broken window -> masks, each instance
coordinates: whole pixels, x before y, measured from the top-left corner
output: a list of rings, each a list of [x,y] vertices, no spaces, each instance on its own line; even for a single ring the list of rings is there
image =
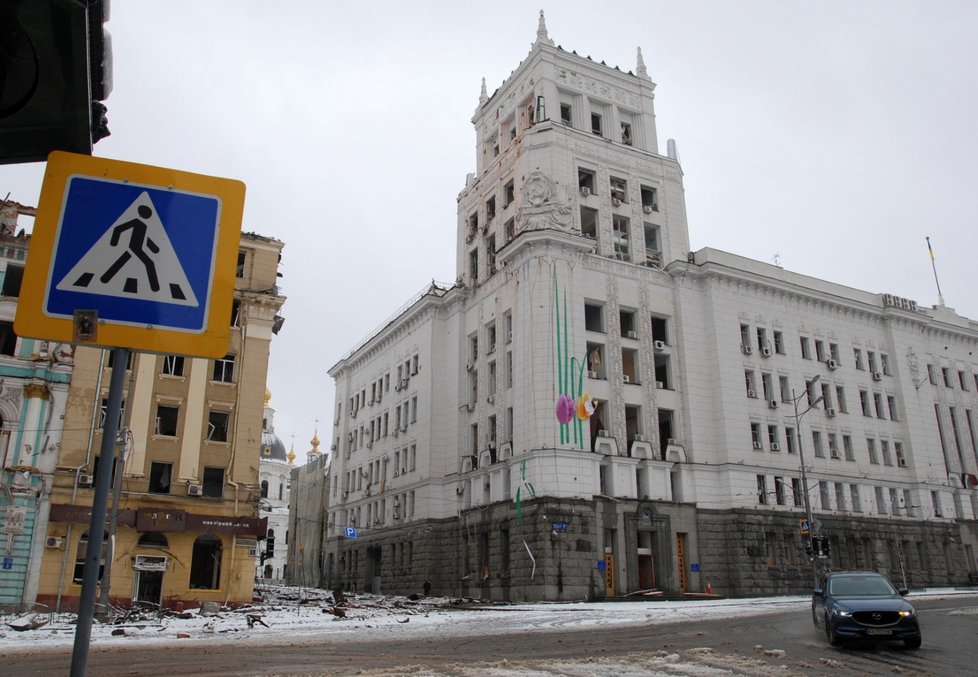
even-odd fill
[[[232,308],[230,322],[230,327],[239,327],[240,305],[240,301],[237,299],[233,299],[232,304]]]
[[[487,200],[486,205],[486,214],[487,222],[491,222],[496,214],[496,197],[492,197]]]
[[[471,282],[474,286],[478,279],[478,249],[473,249],[469,255],[469,274]]]
[[[613,229],[613,241],[615,258],[619,260],[626,261],[630,260],[629,239],[629,218],[615,214],[612,221]]]
[[[214,361],[213,380],[218,382],[233,383],[235,356],[230,354]]]
[[[566,125],[572,125],[572,108],[570,104],[566,103],[560,103],[560,114],[561,122]]]
[[[100,409],[99,421],[98,425],[99,429],[104,428],[105,419],[106,415],[108,402],[108,398],[103,398],[101,402]],[[120,411],[125,411],[125,401],[123,400],[120,404]]]
[[[166,494],[170,493],[172,470],[172,463],[159,462],[153,461],[151,465],[148,490],[149,493]]]
[[[597,239],[597,224],[598,214],[597,210],[582,206],[580,209],[581,223],[581,234],[591,239]]]
[[[661,247],[659,240],[659,226],[648,223],[644,223],[643,228],[645,244],[646,265],[650,267],[661,267],[662,260]]]
[[[514,181],[511,180],[505,184],[504,189],[504,208],[508,207],[515,199]]]
[[[179,411],[179,407],[175,406],[159,404],[157,408],[155,428],[154,434],[160,436],[177,437],[177,426]]]
[[[611,176],[609,180],[611,192],[612,203],[615,207],[623,203],[627,203],[627,180],[612,176]]]
[[[223,547],[220,539],[212,535],[203,535],[194,540],[189,582],[189,589],[216,589],[220,588],[221,564]]]
[[[185,359],[183,356],[173,355],[164,355],[163,358],[161,372],[163,375],[176,376],[184,376],[184,365]]]
[[[216,467],[205,467],[203,474],[203,487],[202,496],[210,498],[223,498],[224,469]]]
[[[487,239],[487,264],[489,268],[489,274],[491,275],[496,272],[496,239],[494,234]]]
[[[602,116],[597,113],[591,113],[591,130],[594,135],[602,136]]]
[[[585,196],[591,195],[596,193],[595,176],[595,172],[592,170],[579,167],[578,170],[578,182],[580,192]]]
[[[227,442],[229,438],[229,427],[230,413],[223,411],[210,411],[208,419],[208,424],[207,441]]]
[[[244,270],[245,272],[246,252],[244,251],[239,251],[237,258],[236,272],[235,277],[239,279],[244,278],[245,275]]]
[[[604,333],[603,306],[595,303],[585,303],[585,329],[588,331]]]
[[[73,578],[73,582],[80,585],[83,581],[84,569],[87,553],[89,537],[89,531],[85,530],[80,536],[77,550]],[[101,581],[104,572],[105,558],[107,551],[108,532],[104,532],[103,539],[103,546],[101,550],[98,575],[98,580]]]
[[[654,188],[645,186],[641,186],[640,190],[641,194],[641,200],[644,213],[658,212],[659,210],[657,195],[657,190]]]
[[[631,124],[627,122],[621,122],[621,140],[624,145],[632,145],[632,131]]]

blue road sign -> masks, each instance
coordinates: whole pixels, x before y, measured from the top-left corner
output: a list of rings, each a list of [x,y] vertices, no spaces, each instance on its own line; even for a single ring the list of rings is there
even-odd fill
[[[700,572],[700,565],[697,563],[691,563],[690,568],[691,572],[696,573]]]
[[[77,308],[97,310],[100,320],[194,333],[202,332],[207,328],[208,306],[215,265],[221,202],[216,196],[101,178],[75,175],[68,178],[54,244],[43,311],[47,316],[70,318]]]
[[[2,567],[5,570],[11,570],[13,567],[13,558],[9,557],[5,557],[3,560]]]
[[[351,538],[356,538],[357,536],[357,532],[355,528],[353,527],[346,527],[345,530],[346,537]]]

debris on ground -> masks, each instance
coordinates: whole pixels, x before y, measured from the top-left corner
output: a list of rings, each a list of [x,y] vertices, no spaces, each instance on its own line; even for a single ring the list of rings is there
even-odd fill
[[[34,630],[49,624],[49,619],[39,614],[29,614],[7,622],[6,625],[12,629],[20,632]]]

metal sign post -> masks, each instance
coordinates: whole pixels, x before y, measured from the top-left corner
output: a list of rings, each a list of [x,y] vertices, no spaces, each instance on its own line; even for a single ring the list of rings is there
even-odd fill
[[[113,353],[113,364],[101,442],[100,461],[95,480],[95,488],[84,568],[70,672],[71,677],[85,677],[88,656],[103,543],[109,491],[113,472],[116,439],[118,431],[125,374],[130,351],[126,348],[114,348]]]

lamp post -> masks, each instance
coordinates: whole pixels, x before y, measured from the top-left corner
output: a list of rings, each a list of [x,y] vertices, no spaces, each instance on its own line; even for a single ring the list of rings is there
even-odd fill
[[[792,388],[792,401],[794,410],[795,432],[797,439],[802,485],[803,499],[808,527],[808,534],[810,543],[815,531],[815,525],[810,501],[800,425],[800,419],[820,402],[824,399],[822,395],[812,401],[804,411],[798,412],[798,402],[801,397],[810,394],[808,389],[801,395],[796,396]],[[812,565],[813,587],[818,587],[818,570],[817,557],[813,547],[811,559]],[[816,375],[808,386],[812,386],[819,381],[820,376]]]

